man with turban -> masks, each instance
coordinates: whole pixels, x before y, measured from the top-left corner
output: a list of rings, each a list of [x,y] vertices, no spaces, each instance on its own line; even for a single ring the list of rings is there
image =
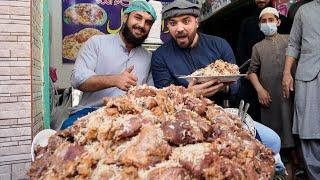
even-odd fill
[[[103,105],[103,97],[114,97],[124,95],[128,89],[132,86],[144,84],[153,85],[150,69],[150,64],[151,54],[145,49],[141,45],[147,37],[152,26],[156,19],[156,13],[152,5],[145,0],[133,0],[124,12],[123,23],[122,29],[116,34],[100,35],[94,36],[87,41],[81,48],[77,57],[71,76],[71,84],[75,89],[79,89],[83,94],[78,106],[75,107],[68,119],[63,122],[61,129],[64,129],[70,126],[79,118],[88,114]]]

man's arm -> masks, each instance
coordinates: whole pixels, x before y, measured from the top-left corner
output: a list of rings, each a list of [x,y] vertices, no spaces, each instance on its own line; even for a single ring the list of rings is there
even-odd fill
[[[101,90],[106,88],[113,87],[117,87],[123,90],[127,90],[131,85],[135,85],[136,77],[130,73],[134,67],[130,67],[121,74],[117,75],[100,75],[96,74],[94,70],[95,70],[97,62],[97,55],[99,51],[98,40],[96,37],[92,37],[83,45],[78,54],[71,76],[70,80],[73,87],[80,90],[84,92],[92,92]]]
[[[294,81],[292,76],[291,71],[293,65],[298,59],[300,55],[301,47],[302,31],[303,25],[302,27],[301,14],[301,7],[297,12],[295,16],[292,28],[290,34],[289,38],[288,47],[286,50],[286,56],[285,65],[283,73],[282,87],[283,95],[285,98],[289,98],[290,92],[290,91],[294,91]]]
[[[290,56],[286,56],[285,65],[283,73],[282,87],[283,95],[285,98],[289,98],[290,92],[290,91],[294,91],[294,81],[291,72],[292,67],[296,60],[295,58]]]
[[[112,87],[117,87],[122,90],[127,91],[131,86],[135,86],[136,85],[137,77],[132,74],[131,73],[133,69],[133,66],[129,67],[125,71],[120,74],[116,75],[109,75],[111,76],[105,75],[94,75],[92,76],[79,86],[78,89],[84,92],[93,92],[101,90]]]
[[[218,79],[214,79],[204,83],[198,84],[197,84],[195,79],[194,79],[189,83],[188,88],[189,89],[190,89],[196,93],[196,96],[201,96],[208,97],[212,96],[222,89],[224,86],[224,84],[219,82]]]
[[[115,86],[115,78],[114,76],[98,75],[93,75],[78,87],[79,90],[83,92],[93,92],[98,91],[103,89],[108,88]]]

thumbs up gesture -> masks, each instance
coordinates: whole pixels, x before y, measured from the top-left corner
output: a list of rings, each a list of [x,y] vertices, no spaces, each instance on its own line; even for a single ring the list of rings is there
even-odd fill
[[[116,77],[115,86],[122,90],[127,91],[128,91],[131,86],[136,86],[138,78],[132,73],[134,66],[130,66],[121,73],[122,74],[116,75]]]

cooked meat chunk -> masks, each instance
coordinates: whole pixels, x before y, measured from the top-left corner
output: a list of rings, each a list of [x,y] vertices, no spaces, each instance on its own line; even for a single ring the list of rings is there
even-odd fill
[[[163,138],[163,134],[161,129],[156,127],[152,125],[147,125],[142,128],[140,133],[138,136],[137,140],[124,151],[120,154],[120,162],[128,166],[132,165],[139,168],[146,168],[164,160],[169,156],[171,152],[171,148],[168,144]]]
[[[191,179],[191,177],[189,173],[186,169],[179,167],[167,167],[169,168],[164,167],[162,168],[158,168],[151,171],[148,175],[147,179],[150,180],[167,180],[171,179],[178,180],[187,180]]]

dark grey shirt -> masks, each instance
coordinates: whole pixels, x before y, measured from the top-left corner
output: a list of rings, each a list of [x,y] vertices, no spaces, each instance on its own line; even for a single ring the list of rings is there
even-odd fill
[[[315,0],[300,7],[295,16],[292,28],[290,33],[289,44],[286,53],[287,56],[291,56],[298,60],[298,64],[295,79],[303,81],[310,81],[314,79],[320,71],[320,0]]]
[[[153,79],[151,75],[150,64],[151,66],[151,53],[142,47],[137,47],[133,49],[129,53],[119,34],[114,34],[110,35],[98,35],[91,38],[83,45],[78,54],[71,76],[71,83],[74,88],[77,88],[90,77],[94,75],[110,75],[119,74],[132,65],[134,65],[133,75],[134,73],[138,78],[137,84],[140,85],[144,84],[153,85]],[[125,92],[115,87],[93,92],[84,92],[78,106],[75,108],[74,112],[87,107],[98,107],[103,105],[103,97],[114,97],[124,95]]]

